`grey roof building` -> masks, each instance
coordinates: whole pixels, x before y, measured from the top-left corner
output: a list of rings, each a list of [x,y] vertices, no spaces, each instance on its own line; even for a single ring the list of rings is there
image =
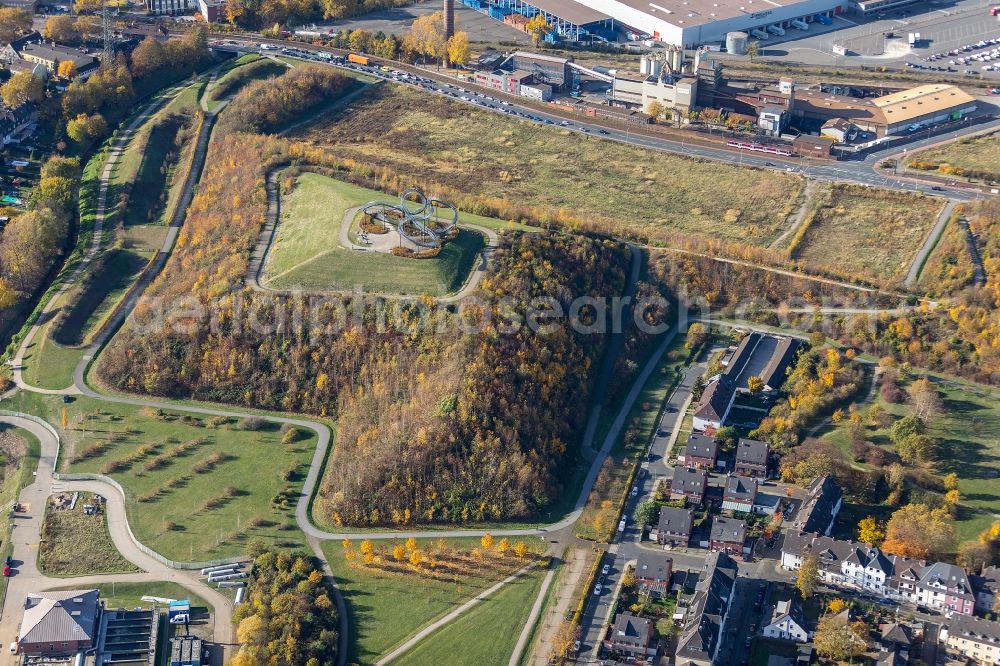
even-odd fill
[[[717,379],[711,382],[705,389],[693,414],[693,425],[696,430],[704,430],[708,427],[721,427],[730,411],[735,393],[735,386],[732,381],[727,375],[723,374]]]
[[[802,532],[810,532],[825,535],[829,535],[837,515],[842,505],[843,497],[843,491],[834,478],[828,474],[813,480],[808,487],[806,497],[801,504],[792,526]]]
[[[628,656],[650,657],[656,655],[657,649],[653,641],[654,633],[654,626],[652,620],[636,616],[627,612],[618,614],[607,640],[607,646],[612,650]]]
[[[662,545],[666,544],[687,546],[691,535],[693,523],[693,512],[688,509],[665,506],[660,509],[655,540]]]
[[[769,447],[767,443],[761,441],[741,438],[736,448],[735,471],[740,474],[751,476],[766,475],[769,452]]]
[[[705,471],[676,465],[673,470],[671,489],[671,499],[687,498],[699,503],[703,500],[707,484],[707,475]]]
[[[984,568],[982,572],[977,576],[970,577],[970,582],[972,583],[976,598],[975,605],[976,609],[984,613],[993,611],[994,602],[1000,592],[1000,567],[990,566]]]
[[[758,481],[752,477],[737,475],[731,475],[726,478],[726,483],[723,493],[722,510],[727,516],[736,513],[749,513],[754,512],[758,494]]]
[[[686,444],[684,452],[684,461],[686,465],[697,467],[714,467],[718,454],[718,443],[714,436],[711,436],[700,433],[692,433]]]
[[[94,643],[100,609],[98,589],[82,590],[54,591],[27,594],[25,608],[17,643],[25,654],[37,654],[54,655],[73,654],[82,649],[89,649]]]
[[[678,666],[709,666],[713,664],[718,654],[737,575],[737,563],[725,553],[712,553],[706,560],[705,575],[699,583],[691,604],[685,616],[684,625],[679,636],[675,655]]]
[[[765,391],[773,392],[778,390],[786,378],[787,370],[801,347],[801,342],[797,339],[785,336],[772,335],[755,331],[747,334],[741,341],[726,367],[725,374],[731,378],[736,388],[746,390],[748,377],[757,376],[763,381]]]
[[[744,521],[720,516],[716,516],[713,520],[711,528],[711,540],[728,543],[738,543],[742,544],[745,540],[746,530],[746,525]]]

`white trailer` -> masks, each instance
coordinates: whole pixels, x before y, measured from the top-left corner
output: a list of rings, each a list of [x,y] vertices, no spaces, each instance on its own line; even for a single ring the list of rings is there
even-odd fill
[[[242,563],[235,563],[233,564],[216,565],[209,567],[203,568],[200,572],[203,576],[207,575],[215,571],[230,569],[238,569],[242,568]]]
[[[242,586],[237,589],[234,601],[234,606],[238,606],[242,603],[244,596],[245,591],[245,587]]]
[[[793,19],[791,22],[792,26],[798,29],[804,31],[808,31],[809,27],[808,23],[801,19]]]
[[[221,581],[232,580],[236,580],[246,578],[246,573],[229,573],[231,574],[219,575],[221,576],[210,577],[207,582],[212,583]]]
[[[775,35],[781,36],[785,34],[785,30],[780,26],[776,24],[767,27],[767,30],[771,33]]]
[[[758,28],[754,28],[750,30],[751,35],[761,40],[767,40],[770,35],[765,31],[761,30]]]
[[[244,587],[244,583],[240,581],[221,581],[217,583],[219,589],[226,588],[240,588]]]

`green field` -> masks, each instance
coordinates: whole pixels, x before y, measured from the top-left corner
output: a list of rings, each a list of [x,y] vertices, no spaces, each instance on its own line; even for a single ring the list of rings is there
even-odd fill
[[[958,475],[961,500],[957,517],[957,531],[959,543],[974,538],[994,521],[997,504],[1000,498],[1000,396],[954,384],[937,384],[943,399],[944,415],[931,424],[928,434],[943,441],[943,452],[933,469],[942,476],[953,471]],[[827,427],[822,438],[833,442],[850,455],[848,429],[846,423],[836,428]],[[888,430],[866,426],[868,441],[888,449],[892,448]],[[879,404],[890,414],[901,416],[912,412],[908,406],[891,404],[879,399]],[[841,517],[838,522],[845,522],[847,518]]]
[[[321,545],[347,602],[350,621],[349,659],[362,664],[370,664],[428,624],[495,583],[509,573],[509,568],[497,569],[486,566],[478,574],[468,576],[459,583],[407,575],[394,575],[371,570],[358,563],[345,562],[343,545],[339,542],[326,541]],[[445,539],[449,548],[470,549],[479,546],[479,538]],[[420,549],[434,548],[438,540],[418,540]],[[361,536],[353,545],[357,550]],[[532,547],[537,547],[536,543],[525,541]]]
[[[60,577],[109,573],[122,573],[135,572],[140,570],[120,554],[112,541],[107,529],[106,516],[103,512],[96,515],[85,515],[83,508],[85,504],[94,502],[94,495],[90,493],[80,493],[75,508],[56,508],[50,503],[46,504],[39,547],[39,569],[49,577]]]
[[[989,174],[992,179],[1000,178],[1000,134],[991,134],[963,139],[923,151],[912,153],[906,160],[906,164],[911,167],[915,163],[933,166],[946,175],[962,175],[949,173],[948,166],[968,171]]]
[[[103,583],[92,585],[93,589],[98,589],[102,600],[108,609],[126,608],[130,609],[138,607],[151,608],[153,604],[141,600],[143,596],[148,596],[177,599],[186,599],[190,601],[193,611],[200,608],[212,612],[212,608],[204,599],[192,593],[182,586],[171,582],[151,582],[149,583]]]
[[[563,214],[594,228],[658,240],[685,234],[766,245],[782,232],[804,184],[800,176],[773,171],[737,167],[628,146],[471,108],[465,104],[398,85],[387,84],[373,87],[343,112],[332,115],[298,132],[305,138],[330,149],[335,156],[382,168],[419,183],[439,183],[460,192],[506,203],[546,207],[554,219]]]
[[[67,299],[66,311],[60,318],[58,327],[54,331],[48,326],[46,338],[51,337],[56,343],[64,345],[79,345],[85,342],[84,335],[97,332],[99,323],[110,314],[116,304],[136,280],[151,257],[133,251],[119,248],[111,248],[97,264],[93,265],[78,289],[74,289]]]
[[[65,472],[106,474],[126,488],[128,519],[139,541],[165,556],[179,561],[203,561],[243,554],[247,541],[258,538],[279,549],[302,549],[304,541],[294,519],[294,509],[315,443],[314,434],[286,446],[278,429],[270,426],[254,431],[242,430],[236,421],[213,425],[211,417],[189,416],[173,409],[159,415],[153,410],[80,397],[65,405],[57,396],[19,395],[15,408],[43,417],[60,431],[63,441],[59,469]]]
[[[209,89],[208,102],[211,107],[216,107],[223,99],[235,96],[244,87],[254,81],[281,75],[289,69],[284,65],[256,54],[247,54],[237,59],[224,75],[220,76]]]
[[[484,242],[483,234],[464,228],[455,240],[446,243],[437,258],[419,259],[346,249],[339,244],[340,230],[346,210],[374,200],[393,201],[393,197],[307,171],[299,175],[294,190],[282,198],[282,218],[267,262],[263,282],[275,289],[301,288],[306,290],[349,289],[359,286],[371,291],[392,293],[444,295],[458,290],[464,282]],[[494,227],[504,226],[502,222],[462,213],[459,221]]]
[[[508,662],[540,587],[544,572],[536,570],[506,585],[463,615],[426,638],[392,662],[400,666],[436,666],[440,664],[475,664],[479,666],[505,666]]]
[[[860,276],[888,283],[895,282],[904,277],[911,263],[944,206],[944,199],[913,194],[848,185],[836,185],[825,195],[829,197],[817,210],[813,218],[806,220],[807,227],[799,242],[793,249],[792,256],[808,265],[846,276]]]

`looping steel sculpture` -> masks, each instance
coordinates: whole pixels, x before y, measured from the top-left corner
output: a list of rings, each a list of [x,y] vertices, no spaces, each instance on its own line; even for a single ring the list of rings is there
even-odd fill
[[[454,205],[438,199],[427,197],[419,188],[411,187],[401,193],[399,205],[376,201],[370,202],[361,208],[361,213],[385,226],[395,228],[403,238],[420,247],[429,248],[440,248],[444,239],[458,226],[458,212]],[[450,220],[448,215],[443,219],[437,214],[443,210],[450,210]]]

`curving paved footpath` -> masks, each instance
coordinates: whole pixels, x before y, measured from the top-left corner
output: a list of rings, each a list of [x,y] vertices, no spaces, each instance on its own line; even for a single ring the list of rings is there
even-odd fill
[[[148,105],[145,110],[136,117],[112,143],[103,169],[101,173],[93,234],[90,245],[73,272],[44,306],[19,347],[12,362],[14,383],[20,386],[24,385],[22,370],[25,355],[41,328],[45,326],[52,317],[62,298],[79,280],[97,255],[102,245],[104,228],[107,218],[107,198],[111,177],[124,151],[125,146],[131,141],[137,129],[162,107],[165,102],[178,94],[186,86],[176,85]],[[48,394],[77,393],[73,386],[66,389],[55,390],[32,387],[33,392]]]
[[[28,509],[13,519],[12,540],[15,574],[9,579],[0,622],[0,636],[4,641],[15,640],[19,626],[25,595],[29,592],[59,587],[88,586],[103,582],[174,582],[199,595],[214,607],[213,641],[222,645],[233,644],[232,605],[226,597],[197,579],[197,572],[186,572],[173,569],[144,554],[130,539],[124,502],[120,494],[108,491],[109,486],[100,482],[84,481],[56,481],[53,477],[53,467],[58,456],[59,442],[50,431],[35,421],[14,416],[0,416],[0,422],[26,430],[38,438],[41,444],[40,458],[33,482],[21,491],[18,501]],[[75,491],[97,492],[107,497],[106,516],[112,539],[125,558],[145,572],[141,573],[55,578],[47,577],[38,568],[38,547],[41,537],[41,525],[48,497],[55,493]],[[5,649],[0,664],[17,663]]]
[[[920,249],[913,259],[904,282],[905,286],[912,287],[918,280],[929,256],[936,247],[949,221],[956,206],[960,202],[951,198],[942,209],[935,224],[930,231]]]

